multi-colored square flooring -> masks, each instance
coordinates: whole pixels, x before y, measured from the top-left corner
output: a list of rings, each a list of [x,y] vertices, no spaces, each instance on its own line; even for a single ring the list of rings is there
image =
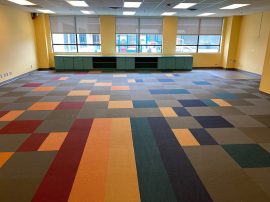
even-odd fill
[[[217,70],[195,70],[191,72],[153,73],[115,73],[103,72],[75,73],[35,72],[0,88],[0,202],[44,201],[53,202],[71,201],[78,202],[130,202],[134,201],[157,202],[169,202],[180,201],[189,202],[220,201],[255,202],[270,201],[270,96],[259,93],[258,88],[260,80],[258,76],[242,72]]]

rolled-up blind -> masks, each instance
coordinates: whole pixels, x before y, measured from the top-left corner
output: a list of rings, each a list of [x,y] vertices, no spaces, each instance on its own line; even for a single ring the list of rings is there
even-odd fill
[[[73,16],[52,16],[50,17],[51,25],[51,32],[54,33],[76,33],[75,22],[75,17]]]
[[[121,34],[127,34],[131,33],[134,34],[139,33],[139,19],[137,18],[129,18],[117,17],[116,20],[116,33]]]
[[[200,28],[200,34],[205,35],[221,35],[223,23],[223,18],[203,18],[201,19]]]
[[[199,25],[200,19],[198,18],[179,18],[178,21],[178,27],[177,32],[178,34],[187,35],[198,35],[199,33]]]
[[[162,34],[162,18],[140,18],[140,33],[147,34]]]
[[[96,34],[100,33],[100,24],[99,17],[93,17],[81,16],[77,16],[76,19],[76,25],[77,33],[92,33]]]

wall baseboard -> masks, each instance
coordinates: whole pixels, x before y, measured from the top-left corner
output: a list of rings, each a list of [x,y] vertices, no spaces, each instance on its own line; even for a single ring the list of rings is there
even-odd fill
[[[261,74],[250,72],[245,70],[239,69],[236,70],[246,73],[255,75],[259,76],[263,76]]]
[[[267,93],[260,90],[259,89],[259,93],[265,95],[265,96],[269,96],[270,98],[270,94]]]
[[[31,74],[33,72],[37,70],[32,70],[32,71],[19,75],[15,77],[2,82],[0,82],[0,87],[8,84],[14,81],[27,76]]]
[[[191,68],[194,69],[197,70],[195,69],[204,70],[202,69],[208,70],[221,69],[223,69],[223,67],[195,67]]]
[[[40,71],[44,71],[55,70],[55,68],[54,67],[51,67],[47,68],[39,68],[36,70]]]

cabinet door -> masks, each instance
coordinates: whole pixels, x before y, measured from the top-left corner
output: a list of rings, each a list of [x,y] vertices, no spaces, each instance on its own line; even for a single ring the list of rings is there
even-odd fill
[[[83,58],[81,57],[74,57],[74,70],[83,70]]]
[[[162,69],[164,70],[169,69],[167,70],[174,69],[175,69],[175,58],[173,57],[161,57],[159,58],[158,59],[158,69]]]
[[[117,65],[117,69],[126,69],[126,59],[123,57],[117,57],[116,59]]]
[[[83,70],[89,70],[93,69],[93,61],[92,57],[83,57]]]
[[[64,57],[64,68],[67,70],[73,70],[74,66],[74,62],[73,59],[74,61],[73,57]]]
[[[165,69],[166,63],[166,59],[164,58],[160,58],[162,57],[158,58],[158,69]]]
[[[126,57],[125,60],[125,65],[126,69],[131,70],[135,69],[135,58],[133,57]]]
[[[176,57],[175,60],[175,66],[177,70],[182,70],[186,69],[185,64],[185,57]]]
[[[59,70],[64,70],[64,66],[63,57],[59,56],[55,56],[55,67],[56,71]]]
[[[167,58],[165,62],[166,62],[166,67],[165,65],[166,69],[175,69],[175,58],[174,57],[170,57],[168,58]]]
[[[185,60],[185,69],[188,70],[192,70],[193,62],[193,58],[191,57],[186,57]]]

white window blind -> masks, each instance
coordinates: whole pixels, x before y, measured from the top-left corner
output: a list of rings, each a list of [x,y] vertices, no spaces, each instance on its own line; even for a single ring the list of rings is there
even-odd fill
[[[91,33],[96,34],[100,33],[100,26],[99,17],[93,17],[81,16],[77,16],[76,19],[76,23],[77,33]]]
[[[199,29],[200,19],[198,18],[179,18],[178,21],[178,27],[177,32],[178,34],[187,35],[198,35],[199,33]]]
[[[137,18],[122,18],[118,17],[117,19],[116,17],[116,33],[125,34],[130,34],[130,33],[134,34],[139,33],[139,19]]]
[[[74,16],[52,16],[50,17],[51,25],[51,29],[52,33],[76,33],[75,23],[75,19]]]
[[[200,34],[205,35],[221,35],[223,23],[223,19],[221,18],[203,18],[201,19],[200,28]]]
[[[162,34],[162,18],[140,18],[140,33],[145,34]]]

